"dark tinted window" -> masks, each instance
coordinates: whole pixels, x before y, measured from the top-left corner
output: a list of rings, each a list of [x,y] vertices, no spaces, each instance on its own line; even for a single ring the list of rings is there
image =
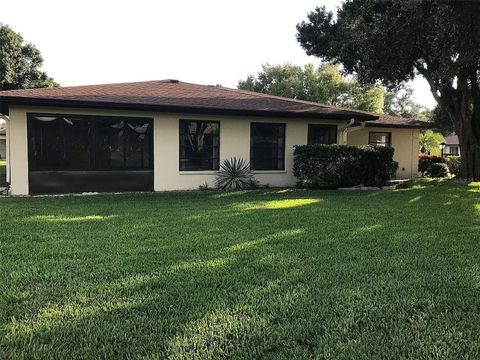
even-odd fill
[[[389,132],[370,132],[369,135],[369,144],[372,145],[380,146],[385,147],[391,147],[391,133]]]
[[[151,158],[152,154],[150,152],[153,147],[153,140],[151,135],[152,131],[152,125],[143,121],[133,120],[127,120],[126,125],[126,144],[125,148],[126,158],[126,167],[144,168],[150,166]]]
[[[43,116],[29,118],[28,130],[29,134],[29,163],[30,169],[39,169],[48,168],[56,164],[61,163],[62,147],[62,140],[61,136],[62,130],[62,124],[58,117]]]
[[[252,170],[284,170],[285,156],[285,124],[259,123],[251,123],[251,137],[250,160],[250,165]]]
[[[64,168],[73,170],[77,168],[85,169],[89,168],[91,155],[91,141],[93,133],[89,121],[85,119],[65,116],[66,117],[60,117],[59,122],[60,128],[62,133],[60,134],[61,142],[60,149],[62,153],[60,164],[63,164]]]
[[[121,170],[148,169],[153,169],[153,123],[151,119],[119,117],[91,116],[77,115],[58,115],[28,114],[29,154],[29,164],[30,170],[104,170],[117,169]]]
[[[336,140],[337,134],[337,126],[326,125],[308,124],[308,144],[335,144],[337,139]]]
[[[111,168],[114,169],[123,168],[125,165],[125,120],[121,118],[111,118],[109,119],[104,119],[96,125],[96,135],[95,142],[96,154],[95,158],[96,162],[95,167],[99,169],[107,169]]]
[[[217,122],[180,120],[180,150],[179,167],[181,171],[219,170],[219,123]]]

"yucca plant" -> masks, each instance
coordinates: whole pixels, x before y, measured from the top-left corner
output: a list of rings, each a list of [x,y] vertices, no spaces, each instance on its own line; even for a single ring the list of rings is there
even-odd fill
[[[215,183],[217,189],[225,191],[232,191],[256,187],[257,183],[252,174],[250,168],[249,163],[242,158],[238,159],[235,157],[223,160],[218,171]]]

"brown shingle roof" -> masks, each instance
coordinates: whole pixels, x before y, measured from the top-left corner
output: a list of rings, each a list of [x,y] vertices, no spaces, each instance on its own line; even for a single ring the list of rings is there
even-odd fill
[[[450,145],[459,145],[459,139],[457,135],[453,134],[452,135],[446,136],[444,137],[445,141],[444,140],[445,144]]]
[[[380,114],[376,116],[378,116],[378,120],[372,121],[366,121],[365,124],[366,127],[380,127],[401,128],[414,128],[427,129],[432,127],[432,125],[426,121],[423,121],[412,119],[384,114]]]
[[[4,104],[35,104],[65,106],[102,107],[142,110],[151,110],[198,113],[276,116],[340,119],[374,120],[377,116],[361,111],[344,109],[322,104],[279,97],[247,91],[213,86],[200,85],[170,80],[153,81],[97,85],[3,91],[0,92],[0,102]]]

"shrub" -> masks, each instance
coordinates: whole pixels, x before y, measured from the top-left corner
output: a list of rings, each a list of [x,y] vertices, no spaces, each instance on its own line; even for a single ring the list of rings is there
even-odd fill
[[[220,190],[233,191],[248,188],[253,188],[257,186],[257,183],[252,174],[250,168],[249,163],[242,159],[238,159],[235,157],[230,159],[226,159],[221,163],[220,168],[215,181],[216,188]]]
[[[431,168],[433,164],[444,163],[445,163],[446,159],[438,156],[425,154],[419,154],[418,170],[422,177],[428,176],[432,176],[431,173]]]
[[[443,163],[433,163],[430,168],[430,172],[429,176],[435,178],[443,178],[450,177],[450,173],[447,164]]]
[[[206,191],[210,190],[210,188],[207,182],[205,181],[204,183],[198,186],[198,190],[201,191]]]
[[[449,170],[451,174],[456,176],[456,177],[460,176],[461,162],[461,158],[458,156],[449,156],[447,159],[447,163]]]
[[[390,148],[373,146],[369,145],[358,147],[346,145],[303,145],[301,146],[296,146],[294,152],[294,174],[299,180],[298,185],[313,188],[332,188],[353,186],[361,184],[368,186],[384,186],[393,176],[398,165],[393,160],[394,149]]]

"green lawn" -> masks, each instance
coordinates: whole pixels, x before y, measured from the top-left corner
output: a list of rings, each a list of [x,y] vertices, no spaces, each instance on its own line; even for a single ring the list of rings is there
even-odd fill
[[[144,359],[183,358],[302,358],[311,357],[348,359],[395,358],[480,358],[480,184],[461,184],[422,182],[411,188],[389,192],[355,192],[288,190],[266,190],[232,193],[194,192],[111,196],[14,198],[0,198],[0,358],[77,359],[119,358]]]
[[[4,160],[0,160],[0,187],[6,186],[6,163]]]

